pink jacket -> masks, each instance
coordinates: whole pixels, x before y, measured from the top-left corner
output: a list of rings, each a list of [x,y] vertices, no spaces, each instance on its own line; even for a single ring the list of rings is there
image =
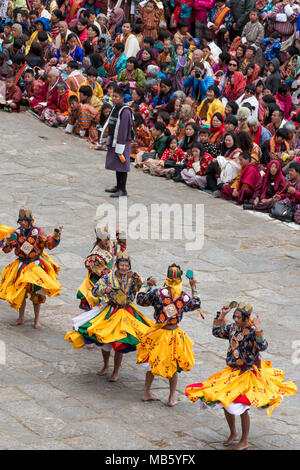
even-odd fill
[[[195,20],[198,21],[206,22],[207,20],[207,16],[208,10],[209,10],[213,8],[215,4],[215,0],[195,0],[194,4],[195,16]]]

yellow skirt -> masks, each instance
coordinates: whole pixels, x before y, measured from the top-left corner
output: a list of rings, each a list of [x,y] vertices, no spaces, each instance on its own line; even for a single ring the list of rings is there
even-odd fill
[[[185,332],[183,332],[179,327],[173,330],[169,330],[161,328],[155,330],[148,335],[144,336],[141,342],[137,347],[137,364],[148,363],[151,371],[153,375],[158,375],[170,379],[178,371],[189,371],[195,363],[192,348],[194,343]]]
[[[243,372],[235,370],[228,366],[224,369],[214,374],[201,384],[193,384],[186,387],[186,394],[191,402],[195,402],[199,399],[208,405],[213,405],[217,403],[221,403],[226,408],[236,400],[238,403],[239,397],[243,397],[243,401],[256,408],[267,407],[267,415],[270,417],[274,408],[279,406],[284,396],[290,396],[296,393],[297,389],[296,385],[292,382],[283,382],[284,374],[283,370],[272,368],[271,361],[263,361],[259,369],[255,366],[250,370]]]
[[[90,308],[92,308],[99,304],[99,298],[95,298],[92,294],[92,289],[94,286],[89,277],[89,273],[87,273],[87,275],[85,279],[80,286],[77,291],[77,297],[81,299],[84,298],[88,303]]]
[[[52,297],[60,294],[62,286],[57,280],[56,277],[59,271],[59,266],[53,261],[49,255],[43,252],[40,258],[45,267],[44,269],[33,262],[23,267],[19,274],[19,266],[20,262],[18,259],[11,263],[3,269],[0,284],[0,298],[9,302],[11,307],[17,310],[19,310],[29,290],[31,285],[37,286],[43,289],[46,295]]]
[[[75,349],[83,347],[86,343],[85,339],[90,340],[98,344],[117,343],[122,343],[126,352],[126,345],[133,350],[140,341],[144,334],[148,332],[150,328],[154,326],[154,323],[146,318],[142,313],[138,311],[132,302],[129,307],[116,309],[110,305],[106,306],[99,314],[85,324],[78,328],[78,332],[66,332],[65,341],[72,342]],[[117,344],[115,350],[119,350]],[[122,348],[119,349],[122,353]]]
[[[135,315],[130,314],[125,308],[120,308],[114,313],[107,316],[112,306],[109,306],[97,317],[91,321],[91,326],[87,329],[89,336],[95,336],[100,343],[108,343],[117,342],[125,339],[129,334],[140,341],[142,337],[154,323],[146,318],[144,315],[135,308],[134,304],[130,304],[129,306],[133,311]]]

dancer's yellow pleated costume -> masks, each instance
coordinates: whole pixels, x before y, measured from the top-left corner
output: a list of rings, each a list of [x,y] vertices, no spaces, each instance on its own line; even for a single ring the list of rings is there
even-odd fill
[[[213,405],[219,402],[226,408],[233,402],[248,404],[256,408],[267,407],[267,415],[270,417],[274,408],[278,407],[282,401],[282,397],[290,396],[296,393],[297,389],[296,385],[292,382],[283,382],[284,376],[284,372],[279,369],[273,368],[270,361],[262,361],[260,369],[253,365],[253,370],[249,370],[243,373],[239,370],[235,370],[228,366],[224,369],[216,373],[211,376],[201,384],[193,384],[186,387],[186,394],[191,402],[201,400],[208,405]]]
[[[0,284],[0,298],[9,302],[10,306],[16,310],[20,309],[25,298],[29,293],[33,303],[44,303],[46,295],[50,297],[59,295],[62,287],[56,278],[60,268],[42,248],[52,249],[57,246],[60,240],[60,236],[56,231],[52,237],[45,237],[39,228],[31,226],[29,233],[25,236],[20,228],[15,230],[5,225],[0,225],[0,239],[3,252],[8,253],[14,249],[15,253],[18,258],[3,269]],[[26,255],[22,251],[26,249]]]

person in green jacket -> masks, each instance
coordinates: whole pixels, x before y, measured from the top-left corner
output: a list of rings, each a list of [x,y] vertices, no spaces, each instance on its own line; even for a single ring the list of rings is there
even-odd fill
[[[154,140],[151,146],[149,147],[148,152],[139,152],[136,157],[136,168],[143,168],[145,172],[149,172],[152,164],[158,160],[160,160],[166,148],[167,141],[168,137],[167,133],[169,132],[165,125],[161,122],[156,122],[151,130],[152,136]]]
[[[145,85],[145,76],[143,71],[139,68],[137,59],[134,57],[129,57],[127,60],[126,68],[120,72],[120,73],[118,77],[118,81],[124,83],[128,83],[130,87],[131,88],[142,87],[142,89]]]

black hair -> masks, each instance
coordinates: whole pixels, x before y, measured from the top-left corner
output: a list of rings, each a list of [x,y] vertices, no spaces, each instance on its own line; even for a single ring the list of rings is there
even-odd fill
[[[283,128],[279,128],[278,130],[277,128],[276,134],[275,132],[276,136],[276,137],[280,137],[284,139],[284,140],[288,140],[289,134],[289,133],[288,129]]]
[[[208,90],[214,91],[215,96],[217,99],[220,95],[220,92],[218,87],[216,86],[218,85],[212,85],[208,87]]]
[[[38,32],[38,33],[37,37],[40,42],[43,42],[48,40],[48,35],[46,31],[42,31]]]
[[[79,99],[77,95],[71,95],[69,99],[69,103],[70,103],[74,101],[79,102]]]
[[[165,125],[169,125],[170,117],[169,113],[168,113],[165,111],[161,111],[158,113],[158,117],[159,115],[163,120],[165,124]]]
[[[91,66],[87,69],[87,73],[86,71],[87,75],[88,75],[96,77],[98,76],[98,72],[97,72],[96,68],[95,68],[92,66]]]
[[[241,153],[248,153],[252,150],[253,144],[252,140],[248,132],[247,132],[242,131],[237,134],[237,138],[238,146],[243,152]]]
[[[61,44],[60,51],[65,53],[68,54],[69,54],[70,50],[68,45],[67,44],[63,44],[62,46]]]
[[[255,46],[252,46],[248,45],[247,47],[246,45],[246,50],[251,50],[255,55],[256,51],[257,50],[253,47]]]
[[[26,60],[24,54],[17,53],[13,59],[13,63],[19,65],[24,64]]]
[[[75,38],[77,41],[77,35],[74,33],[72,33],[68,35],[67,40],[68,41],[71,39]]]
[[[100,32],[97,26],[93,24],[94,25],[90,25],[89,24],[88,29],[91,28],[96,34],[96,36],[99,36],[100,34]]]
[[[23,43],[22,39],[18,38],[16,39],[15,39],[13,44],[13,48],[19,50],[23,47]]]
[[[141,102],[145,101],[144,100],[145,95],[145,91],[143,87],[137,87],[136,86],[135,91],[141,99]]]
[[[116,84],[114,84],[114,87],[113,92],[119,95],[120,96],[124,96],[125,92],[124,91],[121,87]]]
[[[252,156],[250,152],[248,151],[244,151],[242,152],[241,152],[239,156],[246,160],[250,161],[252,160]]]
[[[245,88],[245,90],[249,90],[250,91],[254,94],[255,93],[255,89],[256,89],[254,84],[250,83],[248,83]]]
[[[134,115],[134,123],[135,127],[137,127],[143,124],[144,125],[146,124],[143,116],[140,112],[135,112]]]
[[[231,57],[229,53],[224,51],[219,54],[219,58],[226,64],[228,64],[231,59]]]
[[[297,162],[294,161],[290,163],[289,168],[290,169],[292,168],[293,169],[298,173],[300,174],[300,163],[298,162]]]
[[[146,43],[151,45],[149,46],[153,46],[154,44],[154,39],[151,37],[145,37],[144,41],[144,45]]]
[[[266,95],[262,97],[262,99],[265,103],[269,104],[274,103],[276,103],[276,101],[274,97],[275,96],[270,95]]]
[[[238,126],[238,120],[233,116],[228,116],[225,121],[225,125],[226,123],[230,123],[236,127]]]
[[[154,127],[157,130],[162,131],[160,132],[165,133],[166,129],[166,126],[161,122],[155,122]]]
[[[177,27],[180,31],[180,28],[184,27],[188,27],[188,23],[187,20],[182,19],[180,18],[177,24]]]
[[[92,97],[93,95],[93,91],[91,87],[90,86],[82,85],[79,89],[79,93],[81,93],[88,97]]]
[[[200,150],[200,154],[201,158],[203,156],[205,152],[205,148],[204,148],[203,144],[202,144],[199,142],[194,142],[191,148],[196,148]]]
[[[77,70],[79,69],[79,65],[77,61],[72,60],[68,62],[67,65],[68,66],[73,69]]]
[[[34,78],[34,71],[31,69],[27,69],[24,71],[24,75],[27,73],[33,76]]]
[[[199,129],[200,131],[198,124],[191,122],[186,124],[186,128],[184,129],[187,129],[187,127],[192,127],[194,131],[194,135],[190,137],[189,137],[185,134],[182,140],[181,139],[180,147],[185,152],[191,149],[194,143],[198,141],[199,133]]]
[[[210,132],[209,128],[205,127],[201,127],[199,130],[199,134],[210,134]]]
[[[80,22],[83,26],[87,26],[88,24],[88,22],[86,18],[79,18],[78,22]]]
[[[287,84],[283,84],[279,87],[278,92],[279,94],[283,95],[283,94],[288,92],[292,90],[290,88]]]
[[[63,18],[63,14],[61,10],[60,9],[56,9],[51,13],[53,14],[59,19],[61,20]]]
[[[220,154],[224,156],[225,156],[227,152],[231,152],[230,153],[235,149],[238,148],[237,139],[237,135],[233,132],[226,132],[224,136],[223,141],[220,148]],[[231,136],[233,140],[233,146],[229,149],[227,148],[225,144],[225,140],[226,136]]]
[[[133,64],[134,65],[134,69],[137,69],[138,67],[138,62],[136,58],[137,57],[131,56],[133,57],[129,57],[127,60],[127,64],[128,62]]]
[[[282,119],[284,118],[284,112],[280,109],[279,105],[277,110],[277,108],[275,109],[273,109],[272,113],[272,115],[274,111],[278,111]]]
[[[166,148],[169,148],[170,145],[173,140],[177,140],[176,141],[178,145],[178,140],[176,136],[174,135],[170,135],[167,140],[166,143]]]
[[[91,64],[96,70],[102,66],[103,64],[103,60],[100,54],[94,52],[90,54],[89,57]]]
[[[112,47],[118,50],[119,51],[124,52],[125,47],[123,43],[119,42],[115,43],[114,43]]]

